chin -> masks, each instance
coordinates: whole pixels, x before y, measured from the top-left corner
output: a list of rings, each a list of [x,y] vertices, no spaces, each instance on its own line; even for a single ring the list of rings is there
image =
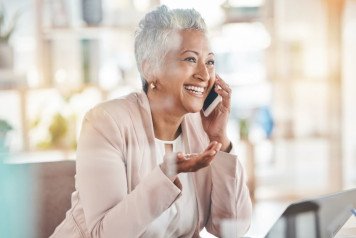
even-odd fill
[[[201,111],[202,107],[203,106],[197,106],[193,107],[188,108],[187,112],[188,110],[188,113],[196,113]]]
[[[184,106],[187,113],[195,113],[200,112],[203,107],[203,100],[195,101],[191,100],[191,101],[184,103],[183,106],[185,103],[185,106]]]

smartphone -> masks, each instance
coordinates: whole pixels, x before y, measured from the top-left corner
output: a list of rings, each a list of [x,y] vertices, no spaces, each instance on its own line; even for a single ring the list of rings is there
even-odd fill
[[[221,101],[222,100],[221,96],[216,93],[215,90],[215,84],[214,84],[209,93],[207,97],[204,102],[202,110],[205,117],[208,117],[210,114]]]

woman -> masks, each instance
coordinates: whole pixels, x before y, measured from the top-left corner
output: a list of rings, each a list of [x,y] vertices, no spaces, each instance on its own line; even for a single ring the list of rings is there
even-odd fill
[[[141,21],[135,39],[135,52],[137,64],[143,83],[143,92],[131,94],[125,97],[103,103],[87,112],[78,144],[77,157],[76,191],[72,196],[72,208],[68,211],[65,219],[56,230],[52,237],[199,237],[199,233],[204,227],[214,235],[221,236],[220,225],[224,219],[236,219],[239,234],[243,234],[250,225],[251,205],[242,167],[237,158],[232,152],[232,144],[227,136],[226,129],[230,108],[231,89],[219,76],[215,75],[214,56],[210,49],[206,35],[206,26],[200,15],[194,10],[182,9],[168,10],[164,5],[147,14]],[[222,101],[208,117],[200,115],[204,100],[215,82],[215,91],[222,97]]]

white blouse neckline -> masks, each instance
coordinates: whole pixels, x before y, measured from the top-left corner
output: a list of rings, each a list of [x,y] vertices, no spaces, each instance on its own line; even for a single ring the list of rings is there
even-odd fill
[[[166,144],[176,144],[182,140],[181,135],[183,134],[179,134],[177,138],[171,141],[163,140],[156,138],[155,139],[156,142]]]

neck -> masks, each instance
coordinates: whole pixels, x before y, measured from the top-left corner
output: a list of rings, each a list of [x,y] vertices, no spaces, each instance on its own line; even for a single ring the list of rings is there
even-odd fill
[[[174,107],[169,107],[163,103],[161,98],[158,103],[157,100],[153,100],[148,96],[151,109],[152,118],[153,122],[155,137],[161,140],[171,141],[177,138],[181,132],[180,126],[183,119],[184,115],[178,115],[174,111]]]

